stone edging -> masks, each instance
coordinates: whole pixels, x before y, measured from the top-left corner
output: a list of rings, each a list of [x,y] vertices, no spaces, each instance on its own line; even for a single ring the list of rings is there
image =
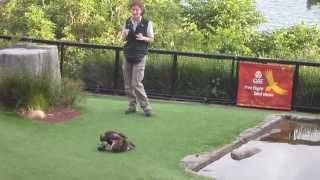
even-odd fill
[[[283,119],[287,119],[297,121],[320,121],[320,117],[303,116],[299,115],[289,114],[276,114],[267,116],[264,120],[255,127],[246,130],[242,132],[236,140],[229,144],[222,146],[222,147],[212,151],[195,154],[189,155],[183,158],[181,161],[182,166],[188,171],[193,172],[197,172],[201,169],[215,161],[219,159],[233,150],[250,141],[256,139],[269,131],[272,127],[274,125],[278,122]]]

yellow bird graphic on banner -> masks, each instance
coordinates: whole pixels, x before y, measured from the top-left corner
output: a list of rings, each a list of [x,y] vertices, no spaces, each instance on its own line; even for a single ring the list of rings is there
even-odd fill
[[[267,70],[265,73],[266,78],[267,80],[268,86],[266,87],[266,91],[270,91],[272,90],[277,94],[282,95],[286,95],[288,91],[278,86],[278,83],[274,81],[273,74],[274,73],[270,70]]]

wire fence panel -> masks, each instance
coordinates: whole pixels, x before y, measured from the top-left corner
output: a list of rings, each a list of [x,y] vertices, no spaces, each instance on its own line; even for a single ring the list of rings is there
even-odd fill
[[[320,68],[318,67],[306,66],[300,66],[299,71],[299,77],[296,85],[295,100],[294,104],[292,105],[294,106],[302,108],[309,108],[307,107],[314,108],[319,108],[320,106]]]
[[[298,110],[307,110],[320,111],[320,63],[316,61],[273,59],[268,58],[248,57],[215,54],[188,52],[171,51],[154,49],[150,49],[147,59],[146,64],[144,83],[147,93],[152,97],[167,98],[171,98],[183,100],[211,102],[227,104],[235,104],[236,100],[238,79],[238,65],[240,61],[245,61],[263,63],[272,63],[292,65],[296,67],[295,72],[292,107]],[[36,39],[25,37],[0,36],[0,48],[8,47],[20,41],[57,45],[59,49],[62,76],[84,80],[87,89],[94,92],[124,94],[123,80],[122,75],[122,65],[124,60],[122,47],[64,41],[56,41]]]

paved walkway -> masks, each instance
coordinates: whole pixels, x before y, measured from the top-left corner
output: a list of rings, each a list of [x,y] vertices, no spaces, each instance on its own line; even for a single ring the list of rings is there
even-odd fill
[[[251,141],[239,148],[257,147],[263,150],[261,152],[247,159],[237,161],[230,158],[230,153],[220,159],[200,170],[197,174],[213,177],[218,180],[290,180],[320,180],[320,172],[319,168],[320,162],[320,146],[292,145],[284,143],[274,143],[259,141]]]

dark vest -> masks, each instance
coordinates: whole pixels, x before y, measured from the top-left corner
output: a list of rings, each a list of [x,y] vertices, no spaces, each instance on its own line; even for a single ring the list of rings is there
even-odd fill
[[[137,41],[136,36],[137,34],[142,33],[143,36],[147,36],[147,32],[148,24],[149,21],[143,18],[142,19],[140,23],[137,26],[135,32],[133,29],[133,25],[130,19],[131,18],[127,19],[125,26],[126,29],[129,29],[129,33],[126,40],[127,40],[126,44],[124,46],[124,54],[127,61],[133,63],[137,63],[141,61],[147,53],[148,51],[148,44],[150,44],[144,41],[138,40]]]

